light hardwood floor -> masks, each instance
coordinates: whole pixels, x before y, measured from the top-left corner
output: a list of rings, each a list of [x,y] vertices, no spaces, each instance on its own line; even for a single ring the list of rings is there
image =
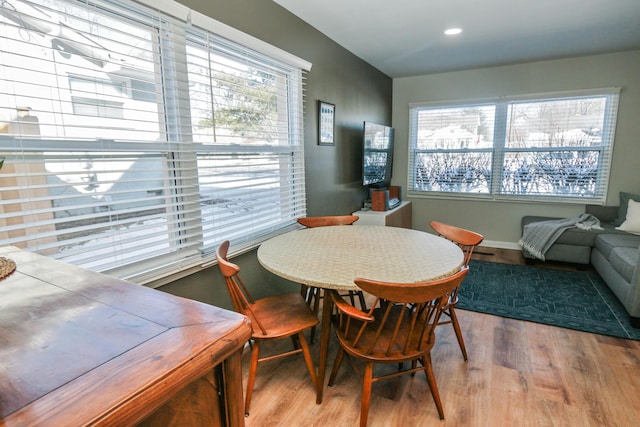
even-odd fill
[[[448,324],[439,328],[435,347],[432,351],[433,365],[445,412],[445,420],[440,421],[424,375],[408,376],[374,383],[368,426],[372,427],[419,426],[536,426],[614,426],[627,427],[640,426],[640,342],[608,337],[466,311],[458,310],[469,358],[468,363],[463,360],[452,328]],[[302,358],[295,357],[260,365],[258,372],[250,414],[245,420],[247,427],[284,426],[358,426],[361,382],[349,364],[344,363],[333,387],[325,387],[323,404],[315,405],[315,394]],[[492,255],[477,254],[475,258],[499,262],[524,263],[518,251],[479,249]],[[319,350],[317,340],[310,348],[317,362]],[[249,359],[244,355],[243,375],[246,382]],[[571,266],[549,264],[553,268],[575,268]],[[333,347],[328,357],[331,364],[336,351]],[[290,345],[289,341],[277,345]]]

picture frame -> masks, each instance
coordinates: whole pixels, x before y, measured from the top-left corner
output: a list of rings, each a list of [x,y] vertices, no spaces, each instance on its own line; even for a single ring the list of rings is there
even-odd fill
[[[324,101],[318,101],[318,145],[335,145],[335,105]]]

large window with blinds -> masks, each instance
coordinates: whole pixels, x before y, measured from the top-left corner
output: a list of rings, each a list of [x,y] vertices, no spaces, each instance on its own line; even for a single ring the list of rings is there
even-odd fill
[[[497,100],[444,104],[414,104],[410,105],[409,190],[413,194],[553,201],[576,201],[592,203],[605,202],[613,146],[619,91],[615,88],[568,93],[506,98]]]
[[[237,250],[254,247],[262,240],[295,224],[295,219],[305,214],[302,112],[303,100],[303,74],[310,64],[240,34],[258,48],[233,40],[237,32],[168,0],[148,3],[119,0],[6,0],[0,10],[0,157],[5,159],[0,174],[0,245],[12,245],[84,267],[143,283],[212,261],[215,247],[227,238]],[[165,6],[173,13],[157,12]]]

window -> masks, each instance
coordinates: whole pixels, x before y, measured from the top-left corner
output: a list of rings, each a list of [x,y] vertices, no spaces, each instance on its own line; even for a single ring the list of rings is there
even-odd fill
[[[93,79],[89,80],[81,77],[70,77],[69,84],[74,115],[84,115],[96,117],[106,117],[124,119],[124,112],[123,103],[121,100],[125,91],[124,83],[115,83],[108,81]]]
[[[311,65],[167,0],[148,4],[169,7],[173,14],[162,14],[137,2],[100,0],[91,2],[75,0],[7,0],[0,11],[0,49],[4,57],[0,73],[0,158],[6,158],[0,174],[0,245],[13,245],[100,272],[143,283],[214,260],[215,247],[228,238],[237,249],[253,247],[263,240],[295,224],[296,218],[305,214],[302,111],[303,99],[302,75]]]
[[[605,202],[613,144],[619,90],[597,90],[587,92],[518,98],[453,105],[414,104],[410,106],[410,148],[409,191],[416,194],[458,195],[516,199]]]

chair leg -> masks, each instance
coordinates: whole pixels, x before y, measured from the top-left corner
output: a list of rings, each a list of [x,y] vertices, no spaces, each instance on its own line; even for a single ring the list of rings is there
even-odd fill
[[[450,316],[452,320],[452,324],[459,344],[464,360],[467,361],[468,359],[466,350],[461,330],[455,310],[455,309],[452,305],[449,309]]]
[[[328,386],[332,386],[334,382],[336,376],[345,354],[344,350],[340,347],[336,353],[336,357],[334,361],[331,373],[329,379]]]
[[[318,288],[302,285],[300,285],[305,287],[306,291],[303,297],[308,305],[311,307],[312,306],[315,295]]]
[[[352,306],[355,306],[355,301],[354,296],[355,292],[354,291],[350,291],[349,290],[348,295],[350,299],[350,302]]]
[[[364,295],[362,291],[358,291],[357,293],[359,298],[359,300],[361,307],[362,311],[367,311],[366,301],[365,300]]]
[[[250,367],[247,384],[247,388],[245,402],[245,416],[249,415],[250,404],[252,396],[253,389],[255,381],[258,363],[259,358],[260,344],[260,340],[255,340],[253,350],[252,350]]]
[[[297,335],[292,335],[290,338],[292,342],[293,348],[296,350],[300,349],[300,343],[299,339]]]
[[[298,339],[297,340],[302,348],[303,355],[305,362],[307,368],[310,374],[313,385],[315,390],[317,390],[317,378],[315,369],[308,345],[303,333],[302,331],[297,334]]]
[[[422,359],[422,361],[427,379],[428,384],[430,389],[439,414],[440,419],[443,420],[444,418],[444,412],[436,382],[432,367],[431,358],[430,354],[426,354]]]
[[[317,315],[319,311],[319,307],[320,299],[324,296],[320,295],[322,294],[322,289],[320,288],[313,288],[313,312]]]
[[[373,367],[373,363],[366,363],[364,372],[362,393],[361,402],[360,427],[366,427],[368,418],[368,414],[370,406],[371,391],[372,387]]]
[[[313,307],[312,309],[315,315],[318,316],[319,310],[319,302],[321,297],[320,293],[322,292],[322,289],[318,288],[311,288],[311,290],[310,291],[314,293]],[[310,334],[310,343],[313,344],[315,336],[316,327],[315,325],[311,327]]]

